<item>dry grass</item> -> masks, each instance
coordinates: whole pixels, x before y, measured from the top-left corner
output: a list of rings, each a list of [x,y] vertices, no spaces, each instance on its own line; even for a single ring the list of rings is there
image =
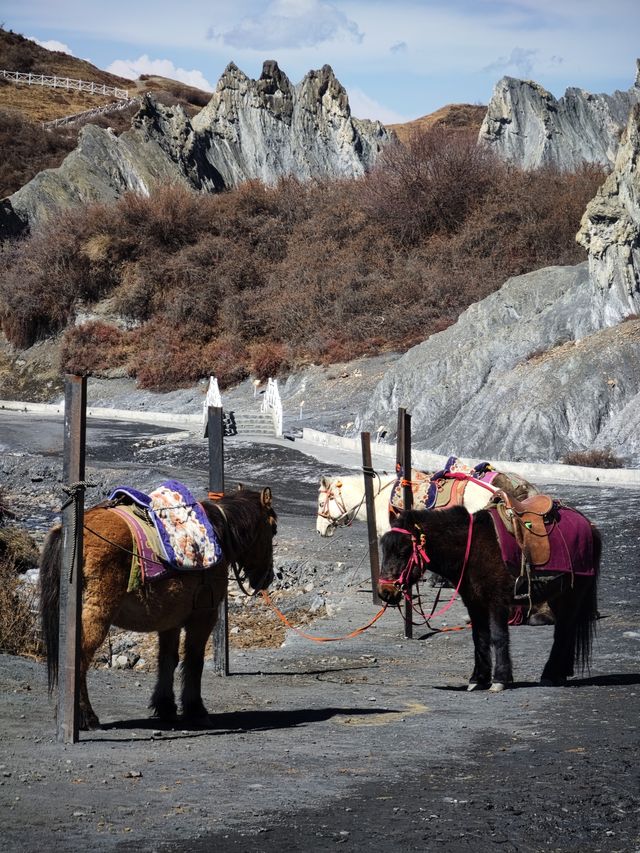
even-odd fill
[[[477,134],[479,131],[487,109],[485,105],[459,104],[449,104],[432,113],[412,121],[401,124],[387,125],[388,129],[394,131],[399,141],[406,144],[415,133],[422,133],[434,127],[443,127],[447,129],[464,130]]]
[[[578,451],[567,454],[562,460],[563,464],[570,465],[609,469],[623,468],[625,463],[624,460],[614,455],[609,447],[604,449],[596,449],[585,451]]]
[[[38,550],[33,540],[26,530],[12,524],[3,525],[3,518],[7,518],[7,509],[0,494],[0,556],[0,652],[9,654],[34,655],[41,653],[36,602],[35,588],[29,584],[23,583],[20,579],[20,573],[37,565]]]

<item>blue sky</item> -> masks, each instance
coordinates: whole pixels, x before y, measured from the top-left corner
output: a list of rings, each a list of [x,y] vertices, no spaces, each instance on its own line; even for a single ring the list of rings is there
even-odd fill
[[[420,117],[448,103],[487,103],[496,82],[505,74],[537,81],[559,97],[569,85],[600,93],[629,88],[635,77],[635,58],[640,56],[640,0],[395,0],[208,0],[153,0],[0,0],[0,22],[7,28],[90,61],[101,68],[134,78],[141,73],[158,73],[213,90],[225,66],[232,61],[251,77],[259,77],[264,59],[275,59],[294,84],[309,70],[329,63],[349,94],[353,114],[362,118],[377,118],[388,123]]]

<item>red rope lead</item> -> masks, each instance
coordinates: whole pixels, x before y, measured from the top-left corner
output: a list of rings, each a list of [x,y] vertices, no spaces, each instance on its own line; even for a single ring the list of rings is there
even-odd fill
[[[261,594],[265,602],[275,613],[282,622],[289,628],[293,630],[301,636],[309,640],[316,642],[334,642],[354,638],[374,625],[381,617],[385,612],[388,606],[386,603],[367,624],[345,635],[337,637],[316,637],[308,634],[291,624],[287,618],[276,606],[272,601],[266,590],[261,590]]]

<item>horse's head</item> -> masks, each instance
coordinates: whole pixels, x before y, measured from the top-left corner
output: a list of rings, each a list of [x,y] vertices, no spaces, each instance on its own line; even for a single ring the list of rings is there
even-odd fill
[[[318,498],[317,517],[316,528],[319,534],[324,537],[329,537],[333,535],[337,527],[351,525],[355,509],[346,504],[350,502],[345,496],[342,479],[322,476],[320,482]]]
[[[254,590],[266,589],[274,579],[273,540],[277,532],[277,515],[272,505],[272,494],[268,487],[259,492],[241,489],[214,502],[206,502],[212,522],[221,540],[222,551],[228,563],[237,566]]]
[[[403,596],[408,598],[410,587],[421,579],[427,569],[430,561],[425,549],[426,537],[425,530],[406,513],[401,513],[395,521],[393,527],[381,537],[382,562],[379,580],[377,586],[378,594],[383,600],[393,604],[399,603]]]

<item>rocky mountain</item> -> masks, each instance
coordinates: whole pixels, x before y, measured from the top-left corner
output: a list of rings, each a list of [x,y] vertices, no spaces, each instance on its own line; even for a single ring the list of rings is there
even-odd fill
[[[589,261],[573,267],[551,267],[508,280],[500,290],[468,308],[455,324],[408,351],[383,377],[356,427],[375,431],[382,425],[394,435],[397,406],[406,406],[412,415],[413,442],[416,446],[444,454],[452,452],[477,457],[554,461],[575,450],[609,447],[636,465],[640,460],[640,375],[636,369],[640,355],[640,241],[640,105],[631,111],[624,140],[619,150],[614,171],[587,208],[578,238],[589,250]]]
[[[537,83],[504,76],[496,85],[479,133],[479,144],[488,145],[503,158],[527,169],[533,169],[549,165],[565,170],[576,170],[583,162],[603,164],[610,167],[614,162],[622,131],[626,125],[631,107],[640,101],[640,60],[637,60],[636,79],[628,91],[616,91],[613,95],[589,93],[579,88],[568,88],[563,97],[557,99]]]
[[[44,220],[56,208],[82,202],[111,201],[129,189],[148,194],[158,183],[179,182],[205,193],[235,186],[254,177],[273,184],[280,176],[291,175],[304,179],[315,177],[357,177],[372,167],[380,150],[391,138],[380,122],[359,121],[351,116],[347,94],[329,66],[309,73],[294,87],[275,62],[265,62],[260,80],[253,81],[232,64],[227,67],[209,104],[191,120],[180,106],[164,106],[147,93],[129,131],[117,136],[108,130],[89,125],[81,131],[78,146],[57,169],[44,171],[0,204],[0,235],[13,233]]]

